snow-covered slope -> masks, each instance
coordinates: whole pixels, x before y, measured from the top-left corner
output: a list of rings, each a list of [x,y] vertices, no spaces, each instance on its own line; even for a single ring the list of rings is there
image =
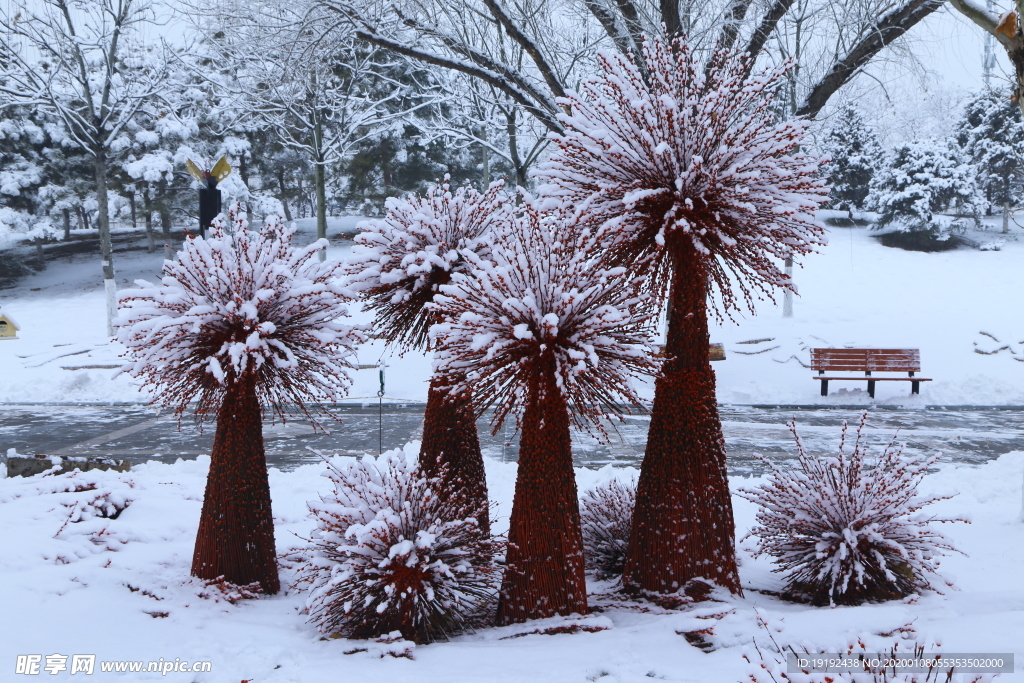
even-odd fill
[[[807,349],[816,346],[919,347],[924,376],[935,381],[923,383],[920,396],[911,399],[909,382],[879,382],[876,403],[912,405],[937,404],[1024,405],[1024,242],[1014,238],[1024,233],[1016,229],[1000,251],[961,249],[938,253],[912,252],[883,247],[863,228],[832,228],[824,252],[809,256],[793,276],[801,294],[794,300],[794,318],[782,318],[782,301],[761,303],[757,314],[712,326],[712,341],[725,343],[727,360],[715,363],[720,402],[744,404],[869,403],[864,382],[833,382],[828,399],[819,397],[819,383],[812,380]],[[116,364],[120,349],[105,338],[103,290],[97,258],[77,256],[70,260],[52,262],[46,271],[23,280],[15,288],[0,290],[0,309],[14,316],[22,327],[17,340],[0,342],[0,401],[146,401],[124,376],[112,380],[113,369],[85,367]],[[425,401],[431,361],[419,354],[396,355],[385,351],[381,343],[372,341],[359,350],[359,364],[387,363],[387,398]],[[119,286],[126,289],[134,278],[157,279],[162,256],[136,251],[117,255]],[[375,370],[357,371],[353,399],[376,398],[378,379]],[[342,258],[348,253],[347,240],[334,239],[329,258]],[[354,219],[345,219],[328,231],[332,235],[350,227]],[[357,321],[370,321],[355,308]],[[312,225],[300,225],[300,231],[312,233]]]

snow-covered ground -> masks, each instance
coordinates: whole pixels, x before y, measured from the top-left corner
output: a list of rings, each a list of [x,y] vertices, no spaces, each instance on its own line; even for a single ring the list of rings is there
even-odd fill
[[[939,253],[918,253],[883,247],[863,228],[829,228],[830,243],[821,254],[811,255],[794,276],[800,290],[791,319],[782,318],[781,303],[761,302],[757,314],[712,326],[712,340],[726,343],[727,361],[715,363],[720,403],[761,404],[869,403],[862,382],[833,382],[830,398],[819,397],[819,384],[802,364],[809,363],[808,349],[815,346],[919,347],[924,376],[935,381],[922,383],[920,397],[911,397],[907,382],[878,382],[876,404],[1024,405],[1024,287],[1024,245],[1018,229],[998,252],[963,249]],[[46,271],[22,280],[16,287],[0,291],[0,310],[13,316],[22,329],[17,340],[0,342],[0,402],[35,401],[145,401],[125,376],[111,380],[114,371],[106,368],[64,369],[116,364],[120,349],[105,336],[103,287],[96,256],[88,255],[52,263]],[[431,363],[419,353],[401,357],[386,351],[378,341],[360,349],[359,364],[387,363],[387,397],[399,400],[425,400]],[[134,250],[114,257],[122,289],[138,278],[157,279],[162,256]],[[357,218],[332,220],[330,258],[344,258],[350,243],[340,234],[351,230]],[[358,371],[352,399],[376,398],[378,373],[368,370]],[[310,218],[298,222],[308,239],[315,228]],[[369,318],[354,310],[357,321],[368,322]]]
[[[938,641],[946,653],[1015,653],[1018,671],[1024,666],[1024,526],[1020,518],[1023,451],[980,466],[946,464],[925,480],[922,493],[959,494],[928,509],[942,517],[970,516],[974,523],[945,525],[942,530],[964,554],[945,558],[941,570],[952,578],[956,590],[878,605],[830,609],[787,604],[769,594],[782,586],[769,561],[750,557],[750,540],[740,543],[743,595],[674,612],[622,602],[601,594],[609,586],[592,583],[590,624],[606,630],[568,635],[518,635],[539,625],[490,629],[412,650],[413,659],[380,656],[393,646],[322,638],[305,619],[303,592],[290,588],[278,596],[232,602],[188,576],[209,459],[143,464],[124,474],[102,472],[0,481],[0,681],[35,679],[14,673],[18,655],[42,655],[39,677],[54,680],[90,678],[70,673],[71,655],[97,655],[95,679],[314,683],[333,681],[675,681],[729,683],[746,680],[744,654],[755,641],[765,652],[772,644],[836,652],[860,638],[869,650],[881,651],[906,635],[902,643]],[[792,319],[781,318],[781,307],[762,305],[758,315],[713,328],[712,339],[725,343],[729,359],[717,364],[719,400],[728,403],[869,403],[857,383],[837,384],[848,392],[822,399],[807,363],[806,348],[818,345],[906,346],[920,348],[925,376],[935,378],[912,400],[904,383],[879,383],[878,404],[1024,404],[1024,319],[1020,297],[1024,243],[1009,239],[1001,251],[960,250],[930,255],[883,248],[861,228],[832,228],[829,247],[795,272],[801,292]],[[101,279],[95,256],[51,263],[48,270],[0,292],[0,307],[22,326],[18,340],[0,342],[0,401],[145,401],[124,376],[112,379],[113,369],[84,367],[116,364],[119,350],[105,338]],[[305,503],[328,489],[320,465],[306,465],[289,472],[270,470],[283,583],[296,579],[288,551],[303,547],[313,527]],[[387,360],[389,399],[424,400],[431,363],[421,355],[388,356],[377,342],[359,351],[362,365]],[[101,673],[100,661],[210,661],[208,673]],[[506,529],[517,466],[488,460],[486,472],[498,514],[497,532]],[[160,256],[137,251],[116,255],[120,284],[158,276]],[[735,496],[738,538],[754,525],[754,504]],[[377,373],[360,370],[352,398],[376,397]],[[612,475],[613,469],[576,471],[581,492]],[[90,516],[105,499],[130,503],[116,519]],[[709,630],[710,653],[692,646],[683,634]],[[68,671],[46,673],[46,655],[68,655]],[[341,238],[332,241],[331,258],[343,257],[347,250]],[[758,485],[757,479],[734,479],[733,488]],[[997,679],[1024,682],[1024,672]]]
[[[31,676],[13,676],[17,655],[97,655],[97,680],[326,683],[332,681],[486,682],[552,681],[640,682],[649,679],[698,683],[740,683],[748,666],[741,656],[753,642],[839,652],[860,638],[871,652],[886,650],[893,642],[937,641],[946,653],[1015,653],[1019,671],[1024,659],[1024,586],[1019,579],[1024,560],[1024,525],[1020,521],[1021,452],[1016,452],[981,467],[947,466],[926,479],[922,493],[960,493],[929,510],[943,517],[973,516],[973,524],[949,524],[942,529],[965,554],[948,557],[940,568],[955,582],[955,590],[877,605],[828,609],[789,604],[758,591],[778,590],[782,582],[767,560],[749,556],[750,540],[741,544],[741,575],[746,595],[672,612],[592,594],[593,615],[583,621],[606,630],[589,634],[510,636],[563,622],[559,620],[480,631],[443,643],[414,647],[411,660],[380,655],[395,646],[322,638],[303,613],[305,594],[290,588],[275,596],[231,603],[188,575],[209,459],[140,465],[125,474],[103,472],[0,480],[0,531],[6,551],[0,558],[0,680],[32,680]],[[308,465],[286,473],[270,470],[279,554],[304,546],[313,526],[304,504],[329,488],[320,465]],[[99,662],[161,660],[210,661],[209,673],[128,674],[100,673]],[[486,472],[499,517],[497,531],[507,530],[516,466],[489,460]],[[87,518],[91,502],[102,494],[131,502],[116,519]],[[754,525],[754,505],[735,496],[738,533],[741,537]],[[612,469],[576,471],[582,491],[612,475]],[[706,630],[714,651],[707,653],[689,644],[683,634]],[[282,584],[295,580],[294,566],[284,561]],[[46,680],[79,680],[64,670]],[[757,485],[758,479],[737,479],[732,487]],[[997,679],[1024,682],[1024,672]],[[86,483],[95,489],[73,493],[76,483]],[[592,591],[607,590],[605,584],[591,584]],[[901,629],[914,629],[902,640]]]

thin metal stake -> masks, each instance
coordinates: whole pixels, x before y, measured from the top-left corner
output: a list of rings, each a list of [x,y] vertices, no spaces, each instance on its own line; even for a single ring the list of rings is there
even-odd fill
[[[382,443],[382,400],[385,393],[385,384],[384,365],[380,366],[379,374],[380,388],[377,394],[379,402],[379,455],[382,455],[383,451]]]

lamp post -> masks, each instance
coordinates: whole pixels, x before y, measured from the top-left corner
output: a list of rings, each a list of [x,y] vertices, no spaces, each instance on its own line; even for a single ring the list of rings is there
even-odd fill
[[[199,189],[199,225],[200,235],[205,238],[206,229],[211,225],[213,220],[221,213],[221,193],[217,186],[219,182],[228,177],[232,169],[225,156],[222,156],[209,171],[203,170],[189,158],[186,162],[186,166],[191,176],[206,186]]]

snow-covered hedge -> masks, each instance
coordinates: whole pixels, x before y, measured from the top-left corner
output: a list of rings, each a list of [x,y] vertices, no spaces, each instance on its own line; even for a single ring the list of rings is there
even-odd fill
[[[636,498],[636,482],[623,482],[616,478],[605,483],[588,490],[581,497],[581,521],[586,565],[588,570],[596,571],[598,578],[605,579],[622,575],[632,523],[632,516]]]
[[[779,565],[776,571],[787,573],[787,596],[820,604],[854,604],[900,598],[933,587],[930,581],[937,573],[937,557],[955,549],[931,523],[967,520],[940,518],[919,513],[926,506],[950,496],[918,497],[916,488],[938,457],[906,456],[891,442],[869,467],[860,438],[867,414],[863,415],[851,452],[846,451],[847,427],[844,423],[838,456],[818,457],[807,454],[792,422],[790,426],[796,438],[800,468],[786,471],[765,458],[761,460],[770,468],[770,482],[754,490],[742,489],[738,494],[759,505],[757,525],[749,534],[758,539],[755,555],[769,554]]]
[[[312,586],[307,603],[311,621],[323,632],[354,638],[377,638],[398,630],[405,638],[420,643],[447,637],[465,629],[491,605],[496,596],[501,573],[493,560],[500,547],[477,523],[478,510],[449,510],[454,501],[441,497],[416,464],[416,448],[390,451],[377,459],[368,457],[344,469],[328,463],[326,475],[333,483],[333,491],[308,504],[318,525],[313,534],[313,556],[303,570],[303,580]]]

